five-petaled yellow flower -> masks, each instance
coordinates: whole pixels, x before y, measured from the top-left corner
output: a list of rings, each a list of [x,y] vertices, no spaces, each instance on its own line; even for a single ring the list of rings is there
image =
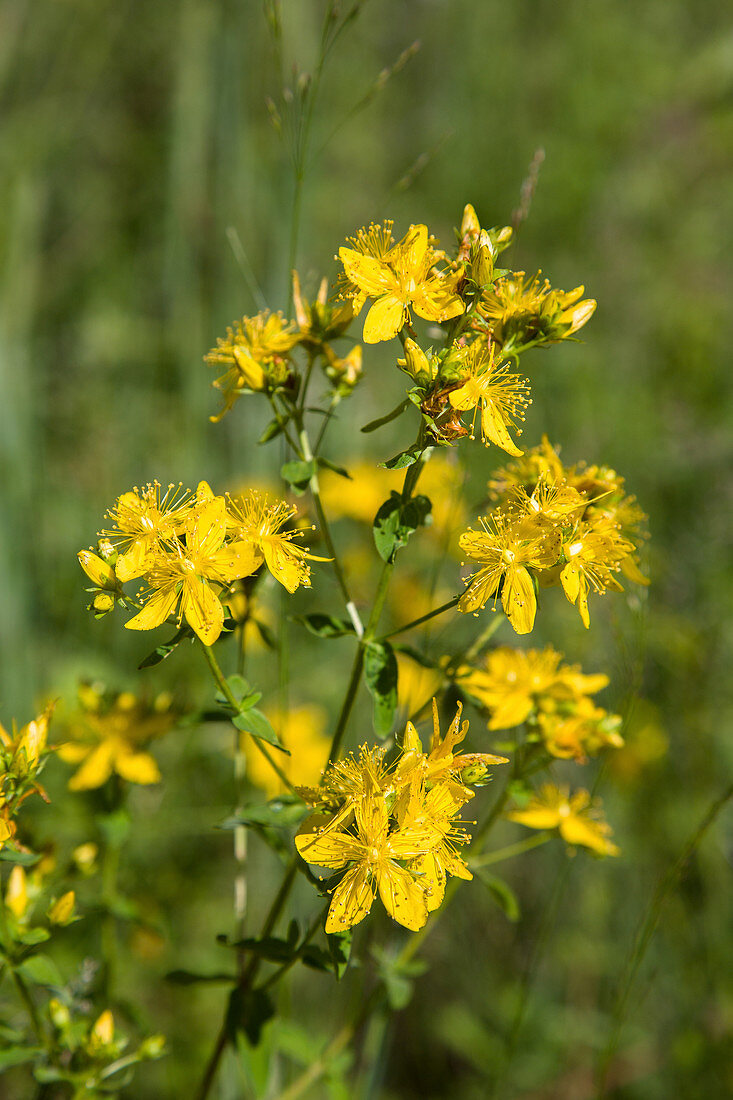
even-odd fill
[[[467,375],[461,386],[451,391],[449,396],[450,404],[458,411],[474,410],[474,420],[479,409],[482,436],[484,443],[492,442],[513,456],[520,456],[523,452],[518,448],[509,435],[509,429],[518,430],[515,420],[524,420],[524,410],[530,402],[527,380],[509,369],[508,362],[496,361],[493,342],[487,343],[482,340],[475,340],[464,349],[461,360],[467,371]]]
[[[381,257],[366,254],[348,247],[341,247],[338,252],[347,278],[363,296],[372,298],[373,302],[365,321],[363,335],[366,344],[392,339],[409,320],[411,307],[423,319],[440,322],[453,318],[464,312],[464,304],[457,292],[463,269],[447,274],[435,268],[441,257],[429,243],[427,226],[414,224],[402,240]]]
[[[557,829],[567,844],[585,846],[600,855],[618,855],[620,850],[609,838],[612,829],[603,819],[600,811],[592,802],[590,794],[581,788],[570,795],[567,787],[558,787],[552,784],[544,784],[538,793],[534,794],[525,809],[509,811],[505,816],[509,819],[534,829],[547,830]]]

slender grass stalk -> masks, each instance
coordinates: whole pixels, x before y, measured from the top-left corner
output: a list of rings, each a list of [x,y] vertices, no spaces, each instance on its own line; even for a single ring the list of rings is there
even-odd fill
[[[684,846],[679,856],[660,879],[654,891],[640,924],[623,972],[612,1013],[612,1027],[608,1041],[599,1058],[596,1073],[597,1093],[599,1100],[607,1095],[608,1076],[629,1011],[629,1001],[639,971],[659,922],[663,908],[669,895],[682,878],[689,861],[722,810],[733,797],[733,784],[712,801],[699,824]]]
[[[457,606],[461,596],[456,596],[439,607],[400,627],[381,636],[379,640],[383,641],[408,631],[416,627]]]

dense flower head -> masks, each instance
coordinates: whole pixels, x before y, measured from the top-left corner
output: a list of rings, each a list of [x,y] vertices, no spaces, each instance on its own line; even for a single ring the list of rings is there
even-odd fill
[[[561,584],[568,600],[575,605],[586,628],[590,624],[588,594],[624,590],[618,578],[621,573],[636,583],[648,583],[638,566],[637,555],[645,517],[634,498],[624,494],[624,480],[613,470],[579,464],[566,468],[545,437],[541,445],[495,473],[489,483],[489,497],[499,505],[492,515],[481,520],[486,537],[470,531],[461,537],[461,548],[485,567],[473,576],[459,606],[460,610],[476,610],[510,578],[520,578],[525,615],[511,606],[512,596],[501,595],[507,615],[518,633],[527,633],[532,627],[537,604],[530,574],[517,573],[520,565],[532,570],[541,585]],[[542,536],[542,560],[520,560],[532,555],[536,540]]]
[[[161,777],[157,762],[147,750],[150,743],[169,732],[180,718],[181,711],[169,693],[161,693],[152,699],[136,696],[129,691],[114,692],[99,684],[81,683],[77,695],[77,707],[60,722],[65,741],[59,746],[58,754],[65,762],[79,767],[69,782],[69,789],[76,791],[99,788],[114,773],[129,782],[145,785],[159,782]]]
[[[340,247],[339,254],[345,277],[340,293],[351,298],[355,314],[359,312],[367,298],[374,300],[364,323],[363,338],[365,343],[374,343],[394,338],[406,323],[411,323],[411,310],[424,319],[440,323],[458,316],[464,312],[464,304],[456,289],[463,276],[463,270],[450,271],[436,267],[445,256],[434,248],[425,225],[412,225],[403,239],[384,252],[385,234],[376,227],[362,231],[359,237],[362,248]]]
[[[311,584],[307,550],[293,541],[300,532],[287,529],[296,513],[293,506],[254,491],[235,497],[216,496],[206,482],[201,482],[194,494],[174,486],[161,498],[158,484],[123,494],[109,514],[115,526],[102,532],[105,558],[84,550],[79,555],[80,565],[99,588],[99,594],[139,612],[125,624],[130,629],[149,630],[171,620],[180,626],[183,619],[205,644],[210,645],[221,635],[234,582],[253,575],[263,564],[290,591]],[[135,599],[122,592],[122,581],[140,579],[143,586]]]
[[[345,873],[333,890],[325,931],[337,932],[360,922],[368,913],[378,892],[389,914],[402,925],[414,931],[424,926],[429,912],[437,908],[443,899],[447,874],[468,879],[472,876],[459,851],[469,838],[457,816],[463,804],[474,796],[465,779],[467,772],[484,778],[489,767],[506,760],[489,754],[456,753],[456,745],[464,738],[467,727],[458,711],[445,737],[441,736],[434,703],[434,729],[429,752],[425,753],[415,727],[409,722],[397,760],[387,767],[384,750],[362,747],[359,754],[328,766],[318,789],[302,792],[317,811],[302,824],[295,841],[301,857],[311,865]]]
[[[590,697],[608,685],[606,674],[585,675],[577,665],[563,664],[561,654],[549,645],[542,650],[522,650],[500,645],[488,652],[480,666],[460,665],[454,674],[457,685],[490,713],[488,727],[492,730],[510,729],[527,722],[531,737],[540,740],[551,755],[561,758],[573,758],[580,762],[607,746],[620,747],[623,741],[618,731],[622,719],[594,705]]]
[[[567,787],[559,787],[549,783],[543,785],[540,790],[532,795],[526,807],[509,811],[505,816],[510,820],[534,829],[547,830],[557,830],[568,845],[587,847],[597,855],[606,856],[618,855],[620,850],[609,838],[612,830],[603,817],[599,805],[594,804],[587,790],[579,789],[571,795]]]
[[[208,352],[204,360],[212,367],[226,366],[226,372],[214,381],[213,386],[222,392],[225,406],[218,415],[210,417],[215,422],[221,420],[242,393],[263,391],[271,392],[287,383],[290,373],[290,353],[300,338],[291,323],[285,321],[282,315],[265,310],[252,317],[244,317],[227,330],[226,336],[217,340],[217,346]]]
[[[547,279],[541,280],[539,274],[529,278],[522,272],[510,272],[484,290],[474,327],[479,331],[488,333],[506,352],[521,352],[533,346],[543,346],[570,337],[587,323],[597,307],[594,299],[582,299],[584,287],[580,286],[569,292],[553,289]]]

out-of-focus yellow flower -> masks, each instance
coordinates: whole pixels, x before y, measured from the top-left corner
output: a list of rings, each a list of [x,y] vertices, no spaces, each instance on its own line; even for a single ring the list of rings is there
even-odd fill
[[[51,923],[63,926],[69,923],[72,919],[74,915],[75,905],[75,894],[73,890],[65,893],[50,907],[48,914],[48,918]]]
[[[490,651],[485,657],[484,668],[460,667],[456,673],[456,679],[462,688],[492,712],[488,728],[492,730],[509,729],[521,724],[543,707],[548,702],[575,702],[579,697],[596,693],[608,685],[608,677],[604,674],[584,675],[578,665],[562,665],[562,654],[548,646],[543,650],[523,650],[502,646]]]
[[[557,829],[567,844],[587,847],[599,855],[618,855],[620,850],[609,838],[612,830],[603,819],[599,808],[592,804],[590,794],[581,788],[570,795],[567,787],[558,787],[551,784],[544,784],[538,793],[534,794],[525,809],[509,811],[505,816],[509,819],[534,829],[547,830]]]
[[[48,728],[55,706],[54,702],[49,704],[41,714],[29,722],[18,731],[14,724],[12,735],[0,723],[0,776],[9,775],[18,780],[32,777],[36,772],[47,744]]]
[[[461,356],[461,363],[465,367],[466,375],[460,386],[449,393],[450,404],[458,411],[474,410],[474,427],[476,414],[480,411],[480,418],[482,438],[485,444],[493,443],[512,455],[518,456],[522,454],[509,435],[509,428],[518,432],[516,420],[524,420],[524,410],[530,402],[528,395],[528,381],[509,369],[509,363],[495,360],[494,343],[479,339],[466,346]]]
[[[290,323],[286,323],[280,313],[271,314],[266,310],[253,317],[245,317],[227,329],[226,337],[217,339],[217,346],[204,357],[209,366],[226,366],[226,372],[213,382],[213,386],[222,392],[225,406],[220,413],[209,418],[214,422],[220,421],[241,394],[250,391],[273,390],[287,381],[290,372],[289,353],[300,338]]]
[[[228,498],[227,524],[235,532],[236,538],[251,546],[257,556],[257,565],[264,561],[271,574],[292,594],[299,586],[310,587],[310,569],[306,559],[321,561],[328,560],[314,556],[292,540],[301,536],[301,530],[285,530],[297,513],[297,509],[283,501],[272,501],[253,491],[246,495]]]
[[[21,921],[27,912],[29,905],[29,898],[26,873],[22,865],[16,864],[9,875],[5,898],[5,904],[16,920]]]
[[[276,711],[268,716],[274,729],[291,755],[277,758],[283,771],[292,784],[305,787],[317,787],[328,758],[330,738],[326,733],[328,715],[322,708],[312,705],[304,705],[289,710],[286,714]],[[252,783],[264,791],[268,800],[285,791],[283,784],[262,755],[253,748],[251,738],[245,738],[244,744],[247,766],[247,776]]]
[[[145,785],[159,782],[161,777],[156,760],[144,749],[150,741],[163,735],[173,727],[179,715],[167,694],[149,705],[128,692],[110,694],[84,683],[79,690],[80,708],[65,721],[70,740],[59,746],[58,756],[67,763],[81,766],[69,783],[69,789],[75,791],[92,789],[102,786],[113,773],[130,782]],[[76,850],[82,859],[80,866],[93,863],[96,856],[96,846],[88,845]]]
[[[533,346],[546,345],[570,337],[587,323],[596,308],[596,300],[582,298],[584,287],[580,286],[569,292],[553,289],[547,279],[540,281],[539,274],[528,279],[524,272],[513,272],[497,280],[492,287],[485,289],[479,308],[479,319],[475,326],[489,333],[505,351],[519,352]]]
[[[487,601],[501,589],[502,606],[515,631],[521,634],[529,633],[533,627],[537,606],[534,586],[528,567],[542,569],[552,567],[558,559],[559,537],[554,529],[534,528],[498,511],[489,516],[480,518],[481,531],[470,530],[460,537],[460,548],[482,567],[469,578],[467,588],[457,606],[461,612],[473,612],[484,607]]]
[[[368,297],[374,301],[366,317],[363,334],[364,343],[375,343],[393,338],[410,318],[411,307],[420,316],[430,321],[441,322],[455,317],[464,312],[464,305],[456,290],[463,274],[462,269],[448,273],[437,270],[436,265],[442,257],[429,243],[427,226],[414,224],[402,240],[383,256],[370,255],[347,247],[339,248],[339,255],[348,281],[358,289],[353,298],[354,307]]]
[[[404,653],[397,653],[398,675],[398,711],[404,721],[417,716],[439,691],[443,680],[443,674],[437,669],[425,667]]]

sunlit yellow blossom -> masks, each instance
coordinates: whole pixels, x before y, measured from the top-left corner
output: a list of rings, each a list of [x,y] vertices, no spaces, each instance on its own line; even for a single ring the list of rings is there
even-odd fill
[[[444,274],[435,265],[441,257],[429,243],[427,226],[415,225],[385,256],[379,257],[345,247],[338,249],[347,279],[358,288],[355,305],[368,296],[374,300],[365,320],[363,338],[367,344],[392,339],[410,319],[410,308],[427,320],[441,322],[462,314],[465,306],[457,293],[457,287],[462,277],[462,270]]]
[[[66,719],[66,734],[70,739],[59,746],[58,754],[63,761],[75,765],[81,765],[68,784],[71,790],[87,790],[102,786],[113,772],[130,782],[146,785],[160,781],[160,771],[154,758],[145,750],[150,741],[163,735],[173,727],[178,717],[169,694],[160,695],[149,705],[128,692],[113,694],[84,683],[79,690],[79,708]],[[77,850],[79,860],[86,866],[93,864],[96,854],[96,845],[87,845]]]
[[[522,650],[500,645],[486,655],[483,668],[460,667],[455,675],[462,688],[492,712],[489,726],[491,730],[507,729],[520,725],[550,701],[556,704],[560,702],[574,702],[581,696],[594,694],[608,685],[608,677],[604,674],[584,675],[578,666],[561,664],[563,655],[548,645],[544,650]]]
[[[460,537],[460,548],[482,567],[469,578],[467,588],[458,605],[460,611],[472,612],[483,607],[492,596],[496,598],[500,585],[502,604],[506,615],[517,633],[524,634],[532,630],[537,607],[534,585],[527,567],[550,568],[558,560],[559,540],[554,531],[533,528],[522,522],[513,522],[509,516],[497,512],[488,517],[481,517],[481,531],[469,530]]]
[[[27,884],[27,878],[24,868],[17,863],[12,869],[9,876],[5,897],[5,905],[18,922],[23,919],[29,906],[29,900]]]
[[[584,627],[589,628],[588,594],[591,589],[601,594],[609,589],[623,590],[615,575],[619,571],[621,562],[633,552],[634,546],[622,537],[617,527],[609,522],[591,524],[583,522],[579,525],[570,538],[563,546],[566,563],[561,573],[561,583],[569,601],[577,605]]]
[[[396,242],[392,230],[395,223],[391,220],[386,220],[380,224],[372,223],[367,227],[360,228],[355,235],[346,238],[347,246],[350,250],[373,259],[382,260],[390,253]],[[356,283],[351,280],[344,269],[337,276],[338,297],[351,305],[353,317],[359,314],[368,296]]]
[[[300,855],[310,864],[334,870],[349,867],[333,894],[325,927],[327,933],[339,932],[358,923],[368,914],[377,892],[389,914],[399,923],[411,930],[417,930],[425,924],[428,913],[426,895],[422,883],[397,861],[414,860],[441,841],[440,831],[432,826],[406,827],[390,831],[389,813],[379,791],[365,794],[355,805],[355,825],[352,832],[336,829],[324,829],[325,822],[320,814],[309,818],[296,836],[295,842]]]
[[[292,325],[285,322],[281,314],[265,310],[253,317],[245,317],[227,329],[226,337],[217,339],[217,346],[204,357],[209,366],[224,365],[229,369],[212,384],[224,395],[224,407],[220,413],[210,418],[214,422],[220,421],[243,392],[273,389],[285,383],[290,370],[287,356],[299,338]]]
[[[146,604],[139,613],[125,624],[128,629],[143,630],[153,629],[177,612],[180,623],[182,615],[204,644],[211,645],[220,635],[224,620],[224,610],[219,596],[234,580],[252,574],[259,564],[253,544],[249,540],[226,543],[227,525],[226,504],[223,497],[215,497],[198,507],[187,522],[185,529],[185,543],[178,539],[160,547],[145,578],[147,589],[142,595]]]
[[[115,526],[102,532],[119,553],[115,566],[115,573],[121,583],[140,577],[151,568],[162,541],[175,539],[183,530],[195,502],[191,494],[179,485],[169,485],[161,497],[162,488],[158,482],[122,494],[108,514]]]
[[[581,300],[584,288],[580,286],[568,292],[553,289],[547,279],[540,281],[539,274],[528,279],[524,272],[514,272],[501,278],[484,292],[479,309],[480,317],[491,336],[506,350],[523,350],[531,346],[553,343],[571,336],[586,324],[595,310],[596,302],[592,299]]]
[[[292,784],[307,787],[313,787],[318,785],[328,757],[330,737],[326,735],[327,715],[322,708],[312,705],[293,707],[285,714],[278,712],[268,714],[271,724],[291,756],[278,757],[279,765]],[[253,747],[251,738],[245,738],[244,745],[247,765],[247,776],[252,783],[264,791],[268,800],[285,790],[282,782],[263,756]]]
[[[449,399],[452,406],[459,411],[474,410],[474,423],[476,414],[479,410],[483,443],[493,443],[512,455],[522,455],[509,435],[509,428],[518,432],[516,420],[524,420],[524,410],[530,402],[527,380],[509,369],[509,364],[495,359],[493,341],[489,344],[482,340],[477,340],[466,347],[461,359],[467,373],[465,379],[460,387],[451,391]]]
[[[567,787],[559,787],[545,783],[532,797],[525,809],[510,811],[505,815],[509,819],[534,829],[547,830],[558,829],[561,836],[570,845],[585,846],[600,855],[619,855],[619,848],[608,839],[611,832],[610,826],[603,820],[600,810],[592,805],[589,793],[581,789],[570,795]]]
[[[297,513],[297,509],[283,501],[270,501],[268,497],[253,491],[246,495],[228,498],[227,524],[236,533],[236,537],[252,547],[259,565],[263,560],[271,574],[292,594],[299,586],[310,587],[310,568],[307,563],[307,559],[322,561],[327,559],[316,557],[293,541],[302,535],[302,530],[284,530]]]

